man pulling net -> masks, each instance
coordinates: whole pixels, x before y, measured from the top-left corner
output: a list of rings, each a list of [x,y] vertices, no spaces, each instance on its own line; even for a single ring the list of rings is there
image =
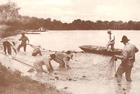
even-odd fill
[[[52,70],[54,70],[52,65],[51,62],[52,60],[59,64],[59,68],[62,69],[70,69],[69,62],[71,58],[72,60],[72,56],[71,51],[70,53],[69,51],[65,53],[57,52],[53,54],[51,54],[48,56],[42,56],[44,57],[40,59],[35,61],[34,64],[35,69],[37,72],[37,73],[41,74],[39,73],[47,72],[48,71],[50,73],[54,71]],[[46,71],[43,69],[43,65],[45,65],[47,69],[47,71]],[[31,72],[34,71],[33,67],[32,69],[31,69],[27,72]]]

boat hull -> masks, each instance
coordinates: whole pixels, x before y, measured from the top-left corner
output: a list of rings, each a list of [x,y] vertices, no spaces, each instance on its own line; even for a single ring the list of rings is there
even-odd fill
[[[113,56],[114,55],[121,55],[122,50],[120,49],[114,49],[113,51],[111,50],[107,50],[106,47],[99,46],[91,45],[85,45],[78,47],[83,50],[85,52],[98,54],[105,55]]]

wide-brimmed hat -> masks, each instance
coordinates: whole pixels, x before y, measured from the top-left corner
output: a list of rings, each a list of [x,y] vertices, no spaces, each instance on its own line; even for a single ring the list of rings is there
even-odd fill
[[[112,34],[110,30],[106,32],[109,34]]]
[[[127,38],[128,37],[124,35],[122,38],[123,39],[119,42],[128,42],[130,40]]]

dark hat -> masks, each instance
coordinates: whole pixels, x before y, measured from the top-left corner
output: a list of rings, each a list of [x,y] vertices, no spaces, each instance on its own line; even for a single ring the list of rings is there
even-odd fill
[[[127,38],[128,37],[124,35],[122,38],[123,39],[119,42],[128,42],[130,40]]]
[[[110,30],[106,32],[109,34],[112,34]]]
[[[50,54],[50,56],[53,60],[56,56],[55,54]]]
[[[66,54],[71,54],[71,51],[67,51]]]

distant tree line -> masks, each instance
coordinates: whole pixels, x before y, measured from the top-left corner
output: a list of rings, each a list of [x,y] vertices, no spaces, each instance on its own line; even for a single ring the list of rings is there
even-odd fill
[[[24,20],[21,20],[12,22],[8,22],[5,24],[12,26],[14,30],[15,29],[37,29],[41,27],[46,29],[53,30],[103,30],[107,29],[120,30],[140,30],[140,21],[130,21],[126,22],[118,21],[103,21],[99,20],[95,22],[91,21],[86,21],[79,19],[72,21],[74,22],[68,23],[64,23],[60,21],[56,20],[51,20],[50,18],[46,19],[41,19],[34,17],[30,18],[32,17],[23,17]]]
[[[119,21],[106,21],[98,20],[94,22],[94,21],[77,19],[73,21],[70,23],[64,23],[58,20],[53,20],[50,18],[45,18],[47,19],[34,17],[25,16],[21,16],[18,12],[20,8],[17,7],[15,3],[6,3],[8,4],[0,5],[0,24],[5,24],[9,26],[10,26],[7,30],[13,31],[18,30],[35,30],[40,28],[44,28],[50,30],[104,30],[108,29],[119,30],[140,30],[140,21],[133,21],[131,20],[127,22]]]

